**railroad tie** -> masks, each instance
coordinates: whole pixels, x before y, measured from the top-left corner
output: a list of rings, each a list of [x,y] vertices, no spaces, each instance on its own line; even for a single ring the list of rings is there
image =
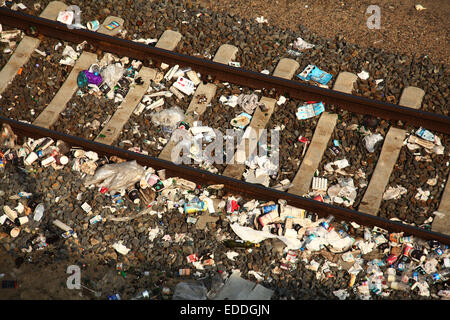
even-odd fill
[[[28,36],[24,36],[17,47],[5,66],[4,66],[0,72],[0,94],[4,92],[8,85],[13,81],[19,70],[23,65],[27,63],[35,49],[39,48],[40,39]],[[50,2],[40,15],[41,18],[52,20],[56,20],[58,16],[59,12],[65,10],[67,6],[65,3],[58,1]]]
[[[142,78],[143,84],[132,86],[120,106],[102,130],[95,140],[97,142],[110,145],[114,143],[116,139],[120,136],[123,126],[128,122],[131,115],[141,100],[151,82],[156,76],[157,71],[158,70],[146,67],[142,67],[137,76]]]
[[[205,112],[208,105],[214,97],[216,93],[217,87],[216,85],[210,83],[206,84],[200,83],[195,92],[192,99],[186,112],[186,117],[185,122],[192,126],[195,116],[201,116]],[[238,50],[235,46],[224,44],[217,51],[213,60],[215,62],[227,64],[234,58]],[[177,142],[172,139],[170,139],[163,149],[159,155],[159,158],[164,160],[171,161],[173,148],[176,146]],[[206,95],[206,101],[199,102],[199,98]]]
[[[172,51],[176,48],[182,37],[182,35],[178,32],[171,30],[165,30],[164,32],[159,39],[155,46],[157,48],[163,49],[167,50]]]
[[[266,97],[262,97],[260,101],[269,109],[267,111],[263,111],[259,108],[256,109],[249,125],[251,132],[256,134],[250,136],[250,139],[242,139],[236,151],[231,160],[231,161],[224,170],[223,175],[240,180],[246,168],[245,161],[250,154],[249,150],[249,146],[256,146],[263,132],[267,125],[274,110],[276,100]],[[273,74],[273,76],[290,80],[294,75],[296,71],[299,67],[299,63],[292,59],[285,58],[280,60]],[[255,150],[251,151],[255,153]]]
[[[145,94],[151,82],[156,76],[157,70],[146,67],[142,67],[136,77],[141,77],[144,83],[141,85],[134,85],[128,92],[120,106],[109,121],[102,130],[94,141],[110,145],[113,144],[120,135],[124,125],[128,122],[131,115]],[[156,47],[168,50],[174,50],[177,46],[182,37],[180,33],[170,30],[166,30],[157,42]]]
[[[377,216],[382,199],[383,194],[389,181],[390,176],[396,163],[406,135],[406,131],[402,129],[391,127],[386,135],[381,152],[381,153],[371,179],[358,209],[359,211]],[[399,105],[415,109],[419,109],[425,92],[421,89],[416,87],[407,87],[403,90]]]
[[[318,167],[328,144],[337,122],[338,115],[327,112],[323,112],[316,127],[313,137],[298,171],[292,182],[292,186],[288,191],[289,193],[301,196],[309,192],[314,173]],[[340,72],[333,87],[333,90],[351,94],[353,87],[353,85],[357,78],[355,74],[347,72]]]
[[[441,201],[434,219],[432,223],[432,231],[438,232],[443,234],[450,235],[450,175],[449,173],[444,191],[442,195]]]
[[[95,54],[87,52],[82,52],[66,80],[48,105],[34,121],[33,124],[40,127],[49,128],[58,120],[60,113],[64,111],[67,103],[78,89],[77,77],[80,72],[89,68],[94,63],[98,60]],[[113,36],[120,32],[122,28],[117,28],[113,30],[106,29],[105,26],[114,21],[118,22],[120,26],[123,26],[124,19],[113,16],[108,16],[104,21],[97,32],[112,36]]]

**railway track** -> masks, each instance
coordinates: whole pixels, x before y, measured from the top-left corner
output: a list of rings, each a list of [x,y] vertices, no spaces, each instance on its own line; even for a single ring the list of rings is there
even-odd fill
[[[80,55],[62,86],[49,103],[28,125],[2,116],[0,121],[9,124],[20,135],[30,137],[48,137],[106,155],[115,155],[128,160],[137,160],[140,164],[166,170],[168,176],[180,176],[199,183],[224,184],[226,189],[258,199],[271,200],[285,199],[291,205],[325,216],[332,214],[340,219],[354,221],[363,225],[380,227],[393,232],[403,232],[425,239],[433,239],[446,244],[450,243],[450,189],[448,179],[437,211],[441,213],[435,217],[431,231],[377,216],[385,190],[407,133],[405,129],[390,126],[385,136],[382,149],[376,160],[376,166],[357,210],[319,202],[303,197],[310,190],[311,182],[327,148],[338,121],[339,110],[395,121],[399,120],[403,123],[448,135],[450,131],[450,118],[420,110],[423,89],[412,87],[405,88],[398,106],[351,95],[353,84],[356,80],[356,75],[344,72],[339,74],[332,90],[322,88],[291,80],[300,67],[293,59],[282,59],[272,75],[261,74],[229,66],[229,62],[236,58],[237,48],[228,44],[221,46],[212,61],[204,60],[179,54],[174,51],[183,35],[169,30],[163,34],[154,47],[114,37],[119,31],[104,28],[113,21],[124,22],[119,17],[107,17],[97,32],[76,29],[70,30],[64,25],[54,21],[59,11],[64,10],[65,4],[53,1],[39,18],[0,8],[0,23],[28,31],[33,27],[33,33],[79,44],[86,40],[91,49],[109,52],[143,61],[145,65],[137,71],[134,79],[140,78],[140,84],[130,86],[116,110],[91,137],[83,138],[63,133],[62,116],[78,88],[77,77],[80,72],[89,68],[99,57],[94,53],[85,51]],[[124,128],[133,117],[133,113],[147,92],[146,88],[169,69],[162,69],[162,63],[170,66],[189,67],[202,75],[188,106],[184,110],[186,117],[185,122],[192,125],[195,120],[203,120],[202,115],[206,113],[209,104],[213,103],[221,89],[220,81],[226,81],[239,86],[260,90],[264,95],[260,100],[268,108],[264,111],[256,109],[249,126],[258,130],[266,128],[276,110],[277,99],[282,95],[299,101],[317,100],[333,107],[312,122],[313,132],[307,150],[297,168],[291,187],[285,192],[241,181],[246,166],[242,164],[230,164],[218,175],[191,167],[173,164],[169,158],[176,142],[170,140],[152,157],[117,147]],[[38,39],[26,36],[1,72],[0,94],[5,92],[21,67],[25,65],[31,54],[39,44]]]

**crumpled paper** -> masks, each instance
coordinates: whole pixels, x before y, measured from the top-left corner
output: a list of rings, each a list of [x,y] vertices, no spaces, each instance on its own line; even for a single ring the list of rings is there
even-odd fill
[[[383,200],[399,199],[401,196],[402,195],[407,193],[407,189],[402,186],[398,186],[398,185],[394,188],[395,187],[390,187],[384,192],[383,196]]]
[[[333,294],[341,300],[345,300],[346,298],[350,296],[350,295],[347,291],[346,289],[342,289],[334,291],[333,290]]]
[[[233,261],[235,261],[234,259],[240,254],[234,251],[229,251],[227,252],[226,253],[227,258]]]
[[[241,106],[244,112],[248,114],[253,114],[254,110],[258,107],[262,106],[265,104],[258,101],[258,96],[254,93],[250,95],[246,95],[242,94],[238,96],[237,100],[237,104]]]
[[[327,192],[329,196],[332,201],[339,204],[343,203],[345,206],[349,206],[353,205],[357,195],[356,189],[354,186],[353,179],[349,178],[350,179],[341,179],[339,183],[331,186],[328,188]]]
[[[158,226],[152,229],[152,228],[147,229],[149,230],[149,240],[152,241],[160,234],[160,230]]]
[[[430,191],[428,190],[425,191],[420,188],[418,188],[417,191],[418,191],[415,197],[416,200],[427,201],[430,195]]]
[[[121,243],[123,242],[121,241],[114,243],[112,246],[117,252],[123,255],[127,255],[127,253],[132,249],[129,249]]]
[[[293,46],[296,50],[303,50],[313,48],[315,45],[309,43],[304,40],[300,37],[299,37],[294,41]]]
[[[370,152],[374,152],[374,148],[377,142],[378,142],[384,139],[383,138],[381,134],[371,134],[367,136],[362,140],[365,142],[366,149]]]

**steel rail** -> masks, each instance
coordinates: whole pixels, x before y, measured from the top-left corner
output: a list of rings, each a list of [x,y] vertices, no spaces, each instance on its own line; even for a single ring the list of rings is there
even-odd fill
[[[256,89],[269,89],[274,88],[278,93],[294,98],[305,100],[317,100],[340,107],[351,112],[370,115],[391,120],[399,120],[414,126],[421,126],[430,130],[450,134],[450,117],[420,110],[404,107],[398,105],[356,96],[328,89],[318,87],[294,81],[233,67],[208,60],[197,58],[131,41],[82,29],[70,29],[64,24],[0,7],[0,23],[25,30],[30,30],[31,27],[35,28],[37,33],[54,38],[76,43],[86,41],[96,48],[123,56],[127,56],[144,61],[151,59],[159,63],[176,64],[182,66],[188,66],[204,75],[210,75],[217,79]]]
[[[227,177],[183,165],[178,165],[172,162],[141,154],[74,136],[39,127],[0,116],[0,124],[6,123],[11,126],[16,135],[34,138],[50,137],[55,140],[61,140],[73,146],[96,152],[100,155],[115,156],[131,161],[136,160],[139,164],[157,169],[166,169],[166,177],[181,177],[202,185],[223,184],[225,190],[239,195],[243,195],[260,200],[275,201],[282,199],[286,200],[288,204],[317,214],[322,217],[333,215],[339,220],[352,221],[365,226],[377,226],[392,232],[403,232],[409,235],[413,235],[426,240],[436,240],[450,246],[450,236],[416,227],[400,222],[388,220],[383,218],[332,205],[258,185]]]

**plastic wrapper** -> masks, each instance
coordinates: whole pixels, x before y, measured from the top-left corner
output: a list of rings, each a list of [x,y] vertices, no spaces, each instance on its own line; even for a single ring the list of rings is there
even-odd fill
[[[161,126],[166,127],[173,129],[177,127],[179,123],[185,119],[185,115],[183,111],[177,106],[157,112],[152,113],[151,118],[152,122],[157,126]]]
[[[98,169],[93,176],[88,176],[85,180],[85,186],[88,186],[92,184],[97,184],[107,188],[111,192],[117,191],[121,189],[125,189],[133,185],[137,182],[141,180],[145,173],[145,169],[141,166],[134,160],[134,161],[111,164],[107,164]]]
[[[174,294],[172,298],[174,300],[207,300],[207,288],[200,282],[194,282],[190,283],[186,282],[181,282],[176,285]]]
[[[308,119],[318,115],[322,113],[325,110],[323,102],[316,102],[310,101],[305,104],[299,107],[298,106],[298,110],[296,114],[298,120]]]
[[[331,80],[332,76],[332,75],[321,70],[316,66],[314,65],[308,65],[301,73],[296,76],[302,80],[311,80],[319,83],[323,85],[325,85]]]
[[[384,139],[383,138],[381,135],[382,134],[372,134],[367,136],[362,140],[364,140],[366,148],[369,152],[374,152],[374,148],[377,142],[378,142]]]
[[[113,88],[115,83],[119,81],[119,79],[123,76],[124,72],[124,68],[119,64],[117,63],[115,64],[111,64],[101,71],[101,76],[103,80],[103,83],[105,83],[111,88]]]

